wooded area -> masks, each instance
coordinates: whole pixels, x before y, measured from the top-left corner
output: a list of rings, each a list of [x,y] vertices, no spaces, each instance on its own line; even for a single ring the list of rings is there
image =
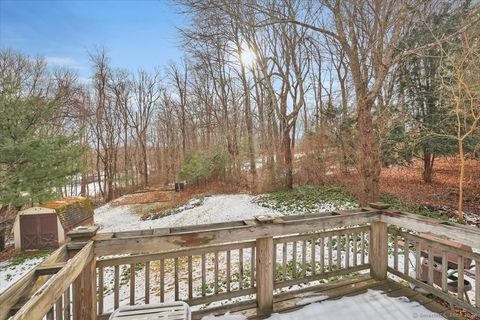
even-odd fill
[[[55,196],[68,194],[66,184],[75,187],[85,196],[95,183],[103,199],[107,202],[128,191],[185,180],[191,184],[224,183],[256,192],[306,183],[321,183],[325,177],[336,174],[358,176],[351,182],[361,184],[360,205],[379,200],[381,168],[422,161],[424,183],[433,182],[436,160],[445,156],[458,156],[458,213],[461,221],[465,159],[472,159],[478,163],[480,154],[480,14],[478,2],[465,1],[351,0],[347,1],[259,0],[236,1],[204,0],[177,0],[178,9],[191,20],[190,26],[180,30],[184,56],[181,63],[160,62],[155,70],[139,70],[135,73],[112,67],[107,48],[90,51],[91,79],[83,82],[72,70],[51,67],[41,58],[32,58],[11,50],[0,51],[0,186],[2,204],[20,205],[40,202]]]

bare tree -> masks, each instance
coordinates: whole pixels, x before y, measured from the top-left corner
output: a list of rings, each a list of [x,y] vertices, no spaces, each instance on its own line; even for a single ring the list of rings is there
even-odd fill
[[[148,186],[148,173],[149,171],[147,155],[147,132],[152,118],[152,114],[161,94],[160,77],[158,72],[151,75],[141,69],[137,74],[133,81],[133,99],[134,105],[129,109],[129,113],[131,124],[136,134],[137,139],[139,143],[141,154],[140,158],[141,166],[140,173],[142,177],[142,187]]]
[[[437,42],[440,48],[442,48],[441,63],[442,74],[441,78],[442,88],[442,99],[449,101],[452,107],[451,111],[455,121],[455,133],[444,132],[444,135],[455,140],[458,146],[458,153],[460,160],[459,166],[458,219],[461,223],[463,220],[463,201],[465,173],[465,145],[468,139],[480,131],[480,80],[478,76],[480,73],[480,44],[479,39],[480,23],[477,23],[467,30],[462,31],[455,40],[457,50],[445,50],[442,44],[443,39],[437,38]]]
[[[186,126],[186,122],[187,94],[188,72],[188,65],[185,60],[181,66],[175,64],[171,64],[169,70],[169,74],[172,79],[175,88],[176,88],[179,99],[180,113],[180,122],[182,138],[182,156],[185,157],[186,151],[186,143],[187,137]],[[183,70],[179,69],[182,68]]]
[[[116,105],[109,94],[108,85],[111,73],[111,69],[108,65],[108,58],[105,51],[101,49],[98,53],[90,55],[93,66],[94,77],[93,75],[94,99],[92,113],[94,117],[92,125],[95,132],[96,164],[98,182],[100,191],[103,196],[105,201],[109,201],[113,199],[115,195],[115,179],[117,175],[117,161],[118,147],[120,140],[120,119],[118,116],[120,113]]]

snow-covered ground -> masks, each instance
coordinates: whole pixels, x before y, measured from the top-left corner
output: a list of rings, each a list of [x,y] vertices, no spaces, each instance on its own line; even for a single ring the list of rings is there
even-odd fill
[[[410,301],[404,297],[389,297],[376,290],[368,290],[366,293],[349,297],[343,297],[337,300],[329,300],[318,303],[313,303],[293,312],[278,314],[273,314],[267,319],[272,320],[296,320],[300,319],[305,320],[327,319],[332,320],[361,320],[384,319],[406,320],[417,319],[445,319],[444,317],[429,310],[417,302]],[[247,318],[240,315],[226,315],[217,317],[209,316],[202,318],[205,320],[246,320]]]
[[[72,185],[64,187],[64,192],[66,197],[72,197],[81,196],[81,184],[75,184],[77,185]],[[87,195],[91,197],[96,197],[94,196],[100,193],[98,182],[89,182],[86,187]]]
[[[108,204],[95,210],[95,222],[101,226],[101,230],[106,232],[131,230],[191,225],[204,224],[237,220],[250,219],[255,216],[268,214],[273,215],[279,215],[280,213],[274,210],[253,203],[254,197],[246,194],[238,194],[234,195],[218,195],[205,197],[202,204],[196,206],[187,204],[184,210],[179,207],[178,213],[154,220],[141,220],[139,216],[135,214],[129,205],[114,207]],[[193,198],[192,202],[198,201]]]
[[[14,284],[18,280],[29,271],[43,261],[46,257],[46,255],[29,258],[25,258],[20,262],[16,261],[19,259],[11,259],[1,262],[0,263],[0,293],[4,292],[7,288]]]

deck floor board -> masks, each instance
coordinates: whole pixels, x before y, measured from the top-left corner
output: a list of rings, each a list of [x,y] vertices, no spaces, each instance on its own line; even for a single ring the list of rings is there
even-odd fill
[[[357,278],[309,287],[304,288],[279,294],[274,298],[274,313],[280,313],[291,312],[302,308],[310,303],[314,303],[316,298],[320,301],[334,300],[339,299],[345,296],[353,296],[365,293],[368,289],[379,291],[390,297],[405,297],[410,301],[419,303],[432,312],[439,314],[448,319],[457,320],[465,319],[457,313],[436,302],[424,295],[392,280],[378,281],[365,276]],[[245,316],[249,319],[259,320],[269,318],[264,316],[262,317],[257,316],[255,307],[250,303],[245,302],[243,307],[234,305],[229,306],[225,305],[220,307],[193,312],[192,319],[200,319],[204,316],[209,314],[220,315],[230,312],[232,314],[241,314]]]

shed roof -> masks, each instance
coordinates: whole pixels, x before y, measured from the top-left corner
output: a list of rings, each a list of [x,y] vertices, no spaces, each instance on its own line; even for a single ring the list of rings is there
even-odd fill
[[[91,207],[90,203],[88,199],[83,197],[71,197],[58,200],[52,201],[42,205],[43,207],[48,208],[55,210],[62,225],[65,229],[69,229],[88,219],[93,216],[93,211]]]
[[[38,214],[54,213],[56,212],[54,209],[45,207],[33,207],[26,209],[19,212],[19,215],[23,215]]]

